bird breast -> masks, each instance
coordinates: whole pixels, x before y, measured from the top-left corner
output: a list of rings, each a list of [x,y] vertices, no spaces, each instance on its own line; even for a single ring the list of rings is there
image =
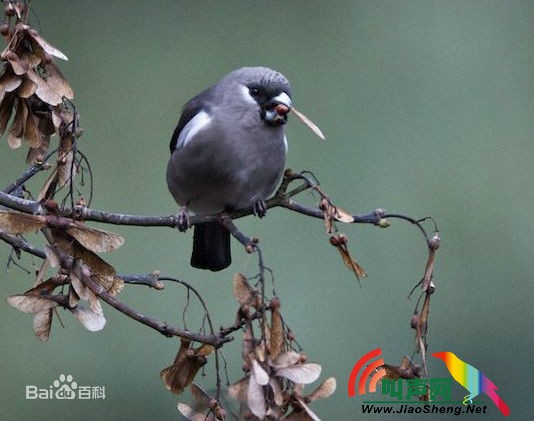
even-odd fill
[[[167,170],[167,179],[171,193],[180,205],[185,205],[196,214],[209,214],[231,209],[251,208],[257,200],[266,200],[277,187],[283,172],[287,150],[287,146],[283,127],[269,126],[262,123],[252,127],[242,124],[237,127],[212,121],[185,144],[175,150],[172,155]]]

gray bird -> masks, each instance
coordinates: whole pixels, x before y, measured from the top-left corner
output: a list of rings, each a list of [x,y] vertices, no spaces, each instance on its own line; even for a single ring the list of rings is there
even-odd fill
[[[171,154],[166,173],[168,187],[175,200],[181,207],[182,217],[190,210],[200,216],[238,209],[252,208],[259,217],[265,216],[265,202],[278,186],[284,169],[287,151],[287,144],[284,127],[292,106],[290,83],[281,73],[265,67],[244,67],[231,72],[218,82],[193,98],[186,103],[170,143]],[[230,233],[216,221],[195,225],[191,263],[193,267],[218,271],[227,267],[231,264],[230,243]]]

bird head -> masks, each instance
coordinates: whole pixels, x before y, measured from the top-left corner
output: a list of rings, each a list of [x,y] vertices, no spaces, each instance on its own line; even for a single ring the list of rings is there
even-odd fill
[[[437,353],[433,353],[432,356],[437,358],[440,359],[445,360],[445,359],[447,356],[447,352],[435,352]]]
[[[458,360],[458,358],[454,353],[447,351],[443,352],[437,352],[432,354],[432,356],[442,360],[447,364],[453,361]]]
[[[284,125],[287,121],[287,114],[292,110],[291,89],[289,81],[280,73],[274,70],[264,67],[244,67],[231,72],[225,78],[239,90],[239,97],[243,106],[254,106],[259,112],[260,117],[266,124],[275,126]]]

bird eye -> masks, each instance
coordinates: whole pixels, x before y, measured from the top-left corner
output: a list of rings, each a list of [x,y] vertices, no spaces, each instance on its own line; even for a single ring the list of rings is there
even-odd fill
[[[251,96],[255,97],[259,96],[260,92],[258,88],[252,87],[250,89],[249,87],[249,92]]]

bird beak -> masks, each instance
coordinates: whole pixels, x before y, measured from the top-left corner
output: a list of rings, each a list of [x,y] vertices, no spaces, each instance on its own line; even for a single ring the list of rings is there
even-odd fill
[[[263,107],[262,112],[262,117],[267,123],[275,125],[281,125],[287,123],[287,115],[292,107],[292,102],[289,96],[284,91],[275,97],[274,97]]]

